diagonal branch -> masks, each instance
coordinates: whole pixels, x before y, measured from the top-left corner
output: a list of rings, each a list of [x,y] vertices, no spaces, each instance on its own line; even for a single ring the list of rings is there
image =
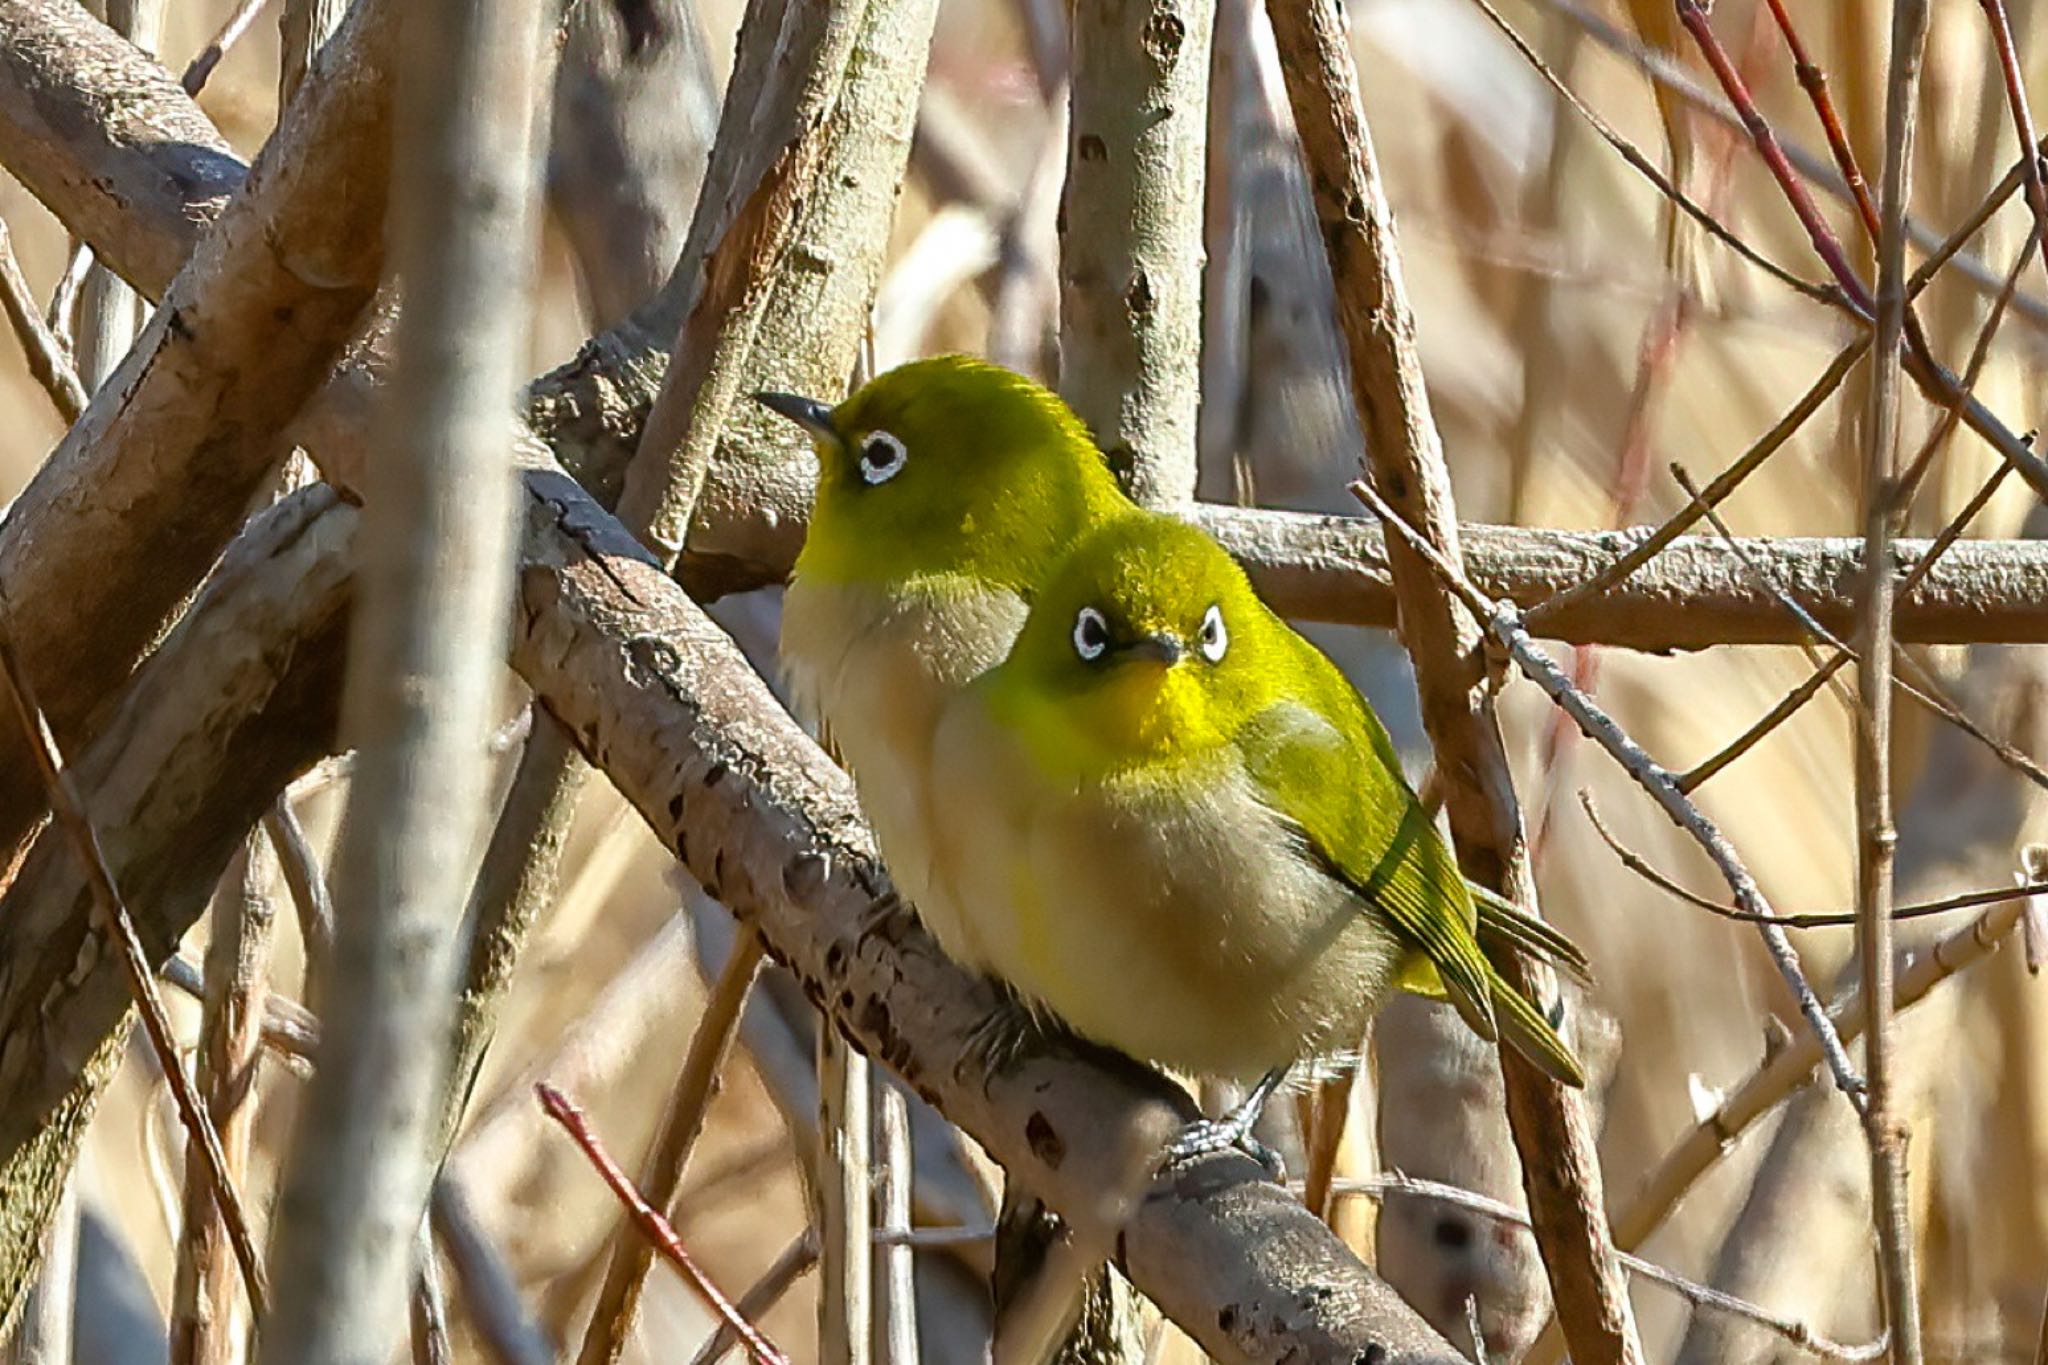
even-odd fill
[[[1341,8],[1309,0],[1273,0],[1268,4],[1337,297],[1350,363],[1350,389],[1361,420],[1371,477],[1449,561],[1459,560],[1458,528],[1449,475],[1427,396],[1391,216],[1368,133]],[[1414,662],[1424,721],[1444,783],[1452,833],[1464,872],[1523,906],[1537,904],[1521,816],[1491,697],[1472,662],[1477,632],[1416,550],[1401,544],[1389,556],[1403,642]],[[1522,1159],[1523,1180],[1556,1303],[1575,1357],[1585,1365],[1625,1365],[1642,1359],[1625,1283],[1609,1242],[1592,1123],[1581,1094],[1558,1086],[1503,1044],[1502,1059],[1511,1129]],[[1497,963],[1512,989],[1547,993],[1556,989],[1541,971],[1509,955]]]
[[[0,577],[8,583],[16,639],[59,741],[72,749],[95,733],[120,685],[237,531],[251,493],[286,448],[279,433],[326,376],[371,296],[380,270],[391,129],[386,70],[399,3],[373,0],[356,8],[306,97],[295,102],[234,198],[173,283],[133,350],[0,522]],[[78,25],[52,25],[47,5],[7,0],[0,4],[0,66],[41,87],[74,75],[104,41],[94,33],[65,48],[49,41]],[[0,736],[0,860],[41,807],[20,734]],[[48,171],[49,149],[6,139],[6,161]],[[174,86],[151,97],[165,110],[190,106]]]

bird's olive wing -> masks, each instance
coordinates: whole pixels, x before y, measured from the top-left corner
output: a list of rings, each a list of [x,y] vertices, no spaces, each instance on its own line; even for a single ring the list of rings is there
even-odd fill
[[[1266,804],[1300,832],[1303,848],[1326,871],[1387,918],[1399,935],[1434,966],[1452,1003],[1475,1031],[1489,1040],[1495,1038],[1490,971],[1474,936],[1474,909],[1457,866],[1395,764],[1393,747],[1372,714],[1330,663],[1315,655],[1342,689],[1317,688],[1318,696],[1268,707],[1239,737],[1246,765]]]

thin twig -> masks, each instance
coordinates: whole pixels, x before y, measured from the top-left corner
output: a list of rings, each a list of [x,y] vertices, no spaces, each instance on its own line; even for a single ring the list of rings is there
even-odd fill
[[[1838,239],[1819,212],[1713,30],[1700,0],[1678,0],[1679,16],[1698,43],[1781,190],[1848,298],[1853,316],[1866,323],[1875,321],[1875,301],[1849,264]],[[1897,327],[1878,326],[1878,341],[1887,356],[1904,348],[1904,369],[1926,393],[1945,401],[1961,401],[1967,421],[2003,458],[2015,464],[2039,494],[2048,498],[2048,464],[1989,410],[1965,393],[1956,377],[1938,362],[1907,304],[1903,258],[1906,225],[1902,206],[1898,223],[1900,310]],[[1924,14],[1924,4],[1894,11],[1895,24],[1915,13]]]
[[[1728,229],[1708,210],[1691,199],[1650,158],[1597,114],[1554,72],[1488,0],[1474,1],[1545,82],[1633,167],[1646,177],[1666,199],[1688,214],[1710,234],[1756,266],[1804,296],[1834,306],[1844,301],[1837,286],[1808,281],[1765,257]]]
[[[1900,478],[1897,497],[1901,514],[1913,503],[1922,480],[1936,456],[1946,448],[1962,416],[1965,396],[1973,394],[1989,354],[1990,347],[2002,324],[2015,293],[2019,278],[2035,244],[2048,239],[2036,224],[2017,253],[2004,283],[1979,331],[1959,384],[1959,392],[1955,398],[1941,405],[1941,416],[1925,440],[1921,449]]]
[[[241,0],[205,46],[195,55],[182,74],[180,84],[189,95],[197,96],[229,49],[238,42],[262,11],[269,0]]]
[[[309,1065],[317,1053],[319,1038],[318,1020],[303,1005],[266,991],[262,1022],[262,1042],[299,1074],[309,1074]],[[205,989],[201,969],[186,958],[173,956],[164,966],[160,974],[165,982],[193,999],[203,999]]]
[[[1588,790],[1579,791],[1580,802],[1596,832],[1626,868],[1671,895],[1719,917],[1743,923],[1770,922],[1789,928],[1808,929],[1854,926],[1857,921],[1856,911],[1779,913],[1764,922],[1738,906],[1718,902],[1687,889],[1622,843],[1603,819]],[[1891,916],[1896,923],[2005,902],[2017,896],[2048,894],[2048,882],[2027,882],[2014,887],[1993,888],[1895,907]]]
[[[1794,711],[1801,707],[1854,656],[1844,650],[1831,658],[1728,746],[1676,778],[1681,791],[1688,794],[1749,750]],[[1925,554],[1899,584],[1897,600],[1904,604],[1947,549],[1952,545],[2015,469],[2009,464],[2001,464],[1933,541]]]
[[[1536,0],[1540,7],[1565,17],[1601,45],[1635,66],[1655,85],[1672,91],[1710,116],[1733,127],[1743,127],[1741,118],[1725,100],[1710,92],[1670,55],[1641,43],[1577,0]],[[2016,162],[1986,200],[1945,239],[1937,239],[1931,230],[1909,218],[1908,227],[1916,243],[1932,253],[1914,274],[1917,286],[1955,259],[1957,271],[1981,292],[1988,294],[1996,287],[1997,273],[1975,257],[1960,254],[1963,247],[2021,186],[2021,168]],[[1832,173],[1826,159],[1794,144],[1784,144],[1788,159],[1807,176],[1838,197],[1848,199],[1850,192],[1838,173]],[[2030,296],[2021,296],[2016,306],[2037,328],[2048,322],[2048,304]]]
[[[268,1286],[245,1209],[231,1181],[220,1139],[181,1057],[147,955],[116,884],[83,799],[61,757],[15,649],[10,630],[5,590],[0,588],[0,676],[16,716],[26,734],[54,816],[74,844],[92,890],[102,927],[124,968],[153,1049],[167,1079],[182,1122],[197,1148],[242,1273],[255,1316],[260,1320],[269,1308]]]
[[[560,1124],[656,1249],[681,1272],[707,1305],[739,1335],[758,1365],[788,1365],[788,1358],[743,1317],[694,1260],[662,1213],[647,1201],[602,1146],[582,1109],[551,1085],[537,1082],[534,1090],[545,1112]]]
[[[75,355],[75,341],[80,295],[94,261],[93,252],[81,241],[75,241],[70,255],[55,287],[45,315],[46,324],[66,355]]]
[[[2020,62],[2004,0],[1979,0],[1990,29],[2020,147],[2024,150],[2035,147],[2037,143]],[[2041,235],[2044,266],[2048,266],[2048,184],[2044,184],[2039,156],[2022,154],[2021,163],[2026,199]]]
[[[1815,252],[1829,269],[1844,296],[1856,311],[1867,316],[1873,310],[1870,293],[1847,259],[1840,242],[1812,200],[1796,170],[1792,167],[1768,122],[1761,116],[1738,69],[1713,33],[1706,12],[1698,0],[1676,0],[1679,18],[1698,44],[1765,163],[1804,228]]]
[[[1866,1046],[1867,1093],[1863,1116],[1868,1145],[1886,1324],[1892,1336],[1894,1365],[1918,1365],[1922,1349],[1914,1243],[1906,1187],[1907,1122],[1894,1111],[1894,967],[1891,932],[1897,835],[1893,812],[1891,758],[1896,571],[1891,556],[1898,502],[1901,349],[1907,324],[1905,211],[1908,199],[1920,69],[1928,25],[1927,0],[1894,0],[1887,85],[1885,150],[1879,197],[1878,284],[1875,302],[1875,357],[1862,485],[1866,582],[1861,602],[1855,777],[1859,834],[1857,947],[1870,1021]]]
[[[1842,175],[1871,242],[1875,243],[1880,229],[1877,210],[1829,93],[1826,72],[1810,58],[1783,0],[1769,0],[1769,7],[1793,59],[1795,74],[1802,88],[1806,91],[1820,121],[1831,153]]]
[[[1851,369],[1868,349],[1868,337],[1860,337],[1844,348],[1794,405],[1709,485],[1698,500],[1690,502],[1590,579],[1557,594],[1530,608],[1525,619],[1532,629],[1564,608],[1601,595],[1627,580],[1692,527],[1707,509],[1726,499],[1747,478],[1798,432],[1843,382]]]
[[[737,1305],[739,1317],[747,1321],[757,1321],[774,1307],[797,1280],[817,1265],[819,1257],[817,1236],[814,1229],[807,1229],[793,1240],[754,1284],[745,1291]],[[731,1325],[722,1319],[715,1333],[692,1358],[691,1365],[711,1365],[736,1343],[737,1337]]]
[[[1895,661],[1914,673],[1917,683],[1895,678],[1892,685],[1931,712],[1981,742],[2003,763],[2048,791],[2048,771],[2015,746],[1985,729],[1943,693],[1937,681],[1900,646],[1894,644]],[[1858,658],[1856,650],[1820,622],[1767,568],[1751,556],[1717,513],[1709,508],[1704,514],[1745,569],[1779,601],[1813,640],[1831,646],[1836,654],[1820,666],[1816,678],[1825,680],[1843,665]],[[1672,464],[1671,471],[1676,482],[1696,502],[1702,495],[1683,465]],[[1774,724],[1790,713],[1773,712]]]
[[[68,347],[50,327],[35,306],[33,296],[13,252],[10,235],[4,222],[0,222],[0,305],[23,348],[30,373],[45,390],[67,425],[76,421],[85,408],[88,397],[72,361]]]
[[[310,986],[324,981],[326,965],[331,961],[334,932],[334,910],[323,870],[286,791],[262,817],[262,825],[277,854],[279,865],[296,911],[306,965],[305,976]],[[309,988],[307,998],[317,1004],[317,995]]]
[[[1675,777],[1570,682],[1530,636],[1519,612],[1510,604],[1489,600],[1420,538],[1371,487],[1359,481],[1350,487],[1402,540],[1416,550],[1503,647],[1522,671],[1571,716],[1586,736],[1608,751],[1679,827],[1692,836],[1722,873],[1740,907],[1759,917],[1775,917],[1766,898],[1727,837],[1681,790]],[[1782,928],[1760,919],[1757,925],[1767,949],[1818,1040],[1836,1084],[1860,1111],[1863,1103],[1862,1080],[1856,1074],[1836,1030],[1803,973]]]
[[[699,1018],[673,1096],[647,1160],[641,1185],[650,1204],[673,1211],[688,1160],[698,1138],[746,1004],[765,957],[757,927],[743,925]],[[647,1240],[622,1232],[613,1242],[604,1281],[578,1356],[579,1365],[607,1365],[621,1358],[629,1338],[654,1250]]]
[[[1666,1152],[1614,1219],[1615,1244],[1624,1249],[1638,1248],[1662,1225],[1681,1199],[1750,1126],[1808,1080],[1823,1058],[1813,1036],[1803,1034],[1771,1055]],[[1903,963],[1897,979],[1897,1008],[1904,1009],[1918,1003],[1941,981],[1987,956],[2026,914],[2027,898],[2016,888],[2011,896]],[[1844,1039],[1853,1041],[1863,1033],[1868,1017],[1860,990],[1832,1008]]]
[[[1835,1342],[1803,1322],[1778,1315],[1754,1303],[1724,1293],[1625,1251],[1617,1256],[1628,1269],[1677,1293],[1694,1306],[1741,1317],[1770,1329],[1801,1350],[1835,1361],[1856,1362],[1879,1360],[1888,1348],[1885,1337],[1868,1344],[1852,1346]],[[1336,1193],[1382,1200],[1392,1197],[1424,1198],[1468,1210],[1506,1225],[1529,1229],[1528,1217],[1510,1205],[1465,1189],[1392,1171],[1370,1179],[1340,1181]]]

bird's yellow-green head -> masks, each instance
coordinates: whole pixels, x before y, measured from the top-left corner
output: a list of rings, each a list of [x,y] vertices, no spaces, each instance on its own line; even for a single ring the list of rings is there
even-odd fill
[[[1284,689],[1290,656],[1285,647],[1286,626],[1260,601],[1239,565],[1205,533],[1163,514],[1133,511],[1107,524],[1077,544],[1038,598],[1008,660],[988,683],[1005,718],[1024,727],[1046,763],[1089,771],[1194,757],[1231,739]]]
[[[1030,595],[1054,561],[1088,527],[1128,506],[1084,425],[1057,395],[1024,377],[971,357],[952,355],[911,362],[878,376],[835,407],[789,394],[760,393],[758,400],[810,432],[819,458],[816,498],[797,573],[837,582],[895,583],[928,575],[965,574]]]

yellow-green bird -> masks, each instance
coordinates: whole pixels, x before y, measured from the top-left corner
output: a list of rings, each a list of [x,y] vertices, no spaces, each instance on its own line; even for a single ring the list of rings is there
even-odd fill
[[[973,922],[928,893],[929,838],[943,815],[929,806],[930,744],[943,708],[970,681],[1004,657],[1023,624],[1031,595],[1088,529],[1132,510],[1084,426],[1059,397],[1022,376],[966,356],[943,356],[905,364],[871,380],[836,407],[788,394],[760,394],[757,399],[810,431],[820,464],[810,525],[784,600],[780,659],[796,703],[814,719],[851,774],[896,886],[955,960],[980,968]]]
[[[1233,559],[1202,532],[1168,516],[1133,511],[1098,529],[1076,547],[1039,595],[1008,658],[958,694],[941,719],[932,750],[933,864],[926,896],[970,924],[980,964],[1084,1036],[1184,1072],[1262,1080],[1253,1107],[1294,1062],[1355,1048],[1371,1016],[1394,988],[1447,998],[1478,1034],[1507,1039],[1557,1080],[1583,1085],[1581,1067],[1539,1009],[1507,985],[1479,947],[1479,930],[1579,970],[1584,961],[1568,941],[1499,898],[1470,888],[1401,772],[1393,745],[1374,713],[1331,662],[1262,603]]]
[[[1579,967],[1574,947],[1498,898],[1469,891],[1409,788],[1380,724],[1332,665],[1262,605],[1228,556],[1199,532],[1138,510],[1121,494],[1084,426],[1053,393],[1000,368],[958,356],[915,362],[877,377],[836,407],[784,393],[757,397],[811,432],[820,464],[813,518],[785,600],[781,652],[787,679],[847,764],[897,886],[953,958],[994,976],[1083,1035],[1145,1059],[1208,1075],[1255,1076],[1322,1051],[1352,1047],[1389,986],[1446,993],[1477,1031],[1494,1038],[1496,1018],[1552,1074],[1576,1080],[1579,1068],[1534,1007],[1500,987],[1473,936]],[[1275,790],[1304,789],[1298,809],[1261,803],[1244,754],[1256,751]],[[1170,594],[1202,598],[1191,620],[1163,624]],[[1224,643],[1218,660],[1205,629],[1211,615]],[[1150,616],[1130,614],[1148,592],[1159,598]],[[1052,688],[1033,704],[1028,676]],[[1314,715],[1334,739],[1315,743]],[[1141,618],[1157,628],[1122,638]]]

